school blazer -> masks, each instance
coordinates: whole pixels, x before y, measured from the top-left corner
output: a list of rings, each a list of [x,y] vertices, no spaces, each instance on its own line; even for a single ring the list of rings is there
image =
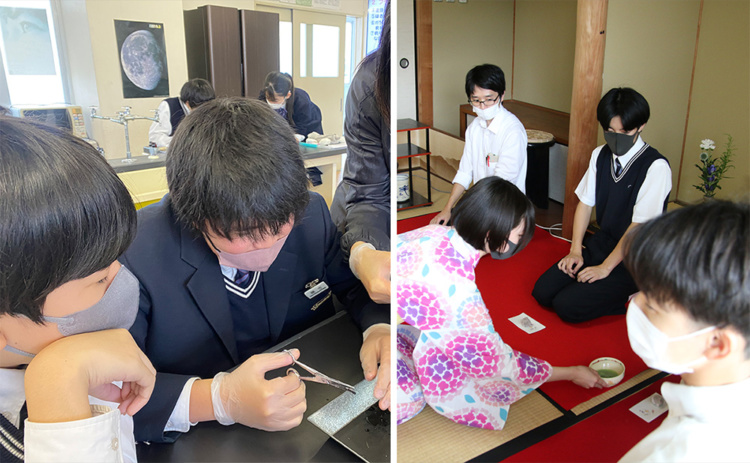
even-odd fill
[[[170,198],[168,194],[159,202],[138,212],[138,231],[133,243],[119,260],[135,274],[140,283],[139,313],[130,331],[137,343],[151,361],[158,372],[155,389],[149,403],[134,417],[136,441],[172,442],[180,433],[163,431],[186,381],[192,377],[210,378],[218,372],[228,370],[246,360],[238,356],[228,298],[218,260],[201,236],[178,222],[171,206]],[[353,275],[344,260],[340,245],[340,234],[331,220],[326,204],[320,195],[311,192],[309,204],[302,219],[298,220],[277,258],[263,277],[263,286],[269,311],[269,323],[273,344],[280,342],[335,314],[331,291],[336,295],[355,321],[363,330],[374,324],[389,321],[389,305],[373,304],[362,285]],[[303,293],[317,281],[326,281],[330,289],[310,299]]]

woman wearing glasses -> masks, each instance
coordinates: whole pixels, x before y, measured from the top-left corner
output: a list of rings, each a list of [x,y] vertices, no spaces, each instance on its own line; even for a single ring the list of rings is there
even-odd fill
[[[497,66],[489,64],[473,67],[467,74],[465,88],[469,101],[478,117],[467,128],[465,136],[465,147],[447,204],[441,212],[432,219],[431,224],[447,224],[451,216],[451,210],[463,193],[472,183],[489,176],[497,176],[508,180],[525,193],[525,184],[527,165],[527,138],[525,129],[520,121],[502,106],[505,89],[505,80],[503,71]]]

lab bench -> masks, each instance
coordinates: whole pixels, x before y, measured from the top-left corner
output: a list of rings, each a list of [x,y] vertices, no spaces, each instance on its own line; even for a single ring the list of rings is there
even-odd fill
[[[132,162],[123,162],[124,158],[108,159],[109,163],[128,189],[137,207],[142,207],[156,201],[160,200],[168,191],[166,176],[166,153],[160,153],[156,159],[151,159],[146,155],[135,155]],[[333,199],[346,153],[346,146],[331,148],[325,147],[313,148],[301,146],[300,150],[306,167],[318,167],[322,172],[322,184],[310,189],[322,195],[329,207]]]

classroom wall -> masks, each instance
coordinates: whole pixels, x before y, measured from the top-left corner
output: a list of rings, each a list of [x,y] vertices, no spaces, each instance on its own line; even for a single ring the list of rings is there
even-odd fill
[[[114,19],[164,23],[169,77],[169,96],[175,96],[188,78],[183,12],[207,4],[253,10],[258,3],[294,9],[298,6],[271,0],[260,2],[249,0],[107,0],[66,0],[61,3],[64,35],[70,62],[71,86],[75,103],[84,107],[84,113],[88,114],[88,105],[98,106],[100,115],[114,117],[122,106],[131,106],[131,114],[150,116],[164,97],[125,99],[122,92],[122,85],[114,26]],[[100,143],[107,158],[124,157],[126,152],[124,129],[121,125],[101,120],[90,120],[86,116],[89,135]],[[148,132],[151,122],[143,120],[129,122],[131,149],[132,154],[140,153],[148,141]],[[303,8],[309,10],[344,14],[362,17],[367,13],[367,0],[342,0],[339,9]]]
[[[736,149],[734,160],[735,168],[728,171],[730,178],[721,181],[722,189],[716,194],[716,198],[750,200],[750,100],[750,2],[745,0],[709,1],[704,3],[694,83],[678,199],[688,202],[700,201],[702,193],[691,186],[697,183],[698,170],[694,166],[699,160],[701,139],[712,138],[717,146],[715,153],[723,152],[727,133],[732,135]]]
[[[112,116],[124,106],[131,106],[131,114],[151,116],[163,97],[124,99],[122,89],[122,85],[114,23],[114,19],[163,23],[165,30],[165,42],[169,76],[170,96],[176,95],[188,77],[186,55],[182,2],[173,1],[125,0],[113,0],[107,1],[87,0],[86,5],[92,53],[95,65],[95,83],[99,101],[99,115]],[[90,134],[104,148],[107,158],[125,157],[125,139],[123,126],[105,120],[92,120]],[[148,144],[148,132],[151,122],[144,120],[129,122],[131,150],[133,154],[142,152],[142,147]]]

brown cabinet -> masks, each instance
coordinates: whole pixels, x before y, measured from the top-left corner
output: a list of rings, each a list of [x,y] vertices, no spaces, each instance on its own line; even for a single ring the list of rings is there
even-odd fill
[[[192,10],[184,11],[188,72],[189,79],[200,77],[208,80],[214,87],[217,96],[238,96],[257,97],[267,73],[279,69],[279,21],[278,14],[209,5]]]

